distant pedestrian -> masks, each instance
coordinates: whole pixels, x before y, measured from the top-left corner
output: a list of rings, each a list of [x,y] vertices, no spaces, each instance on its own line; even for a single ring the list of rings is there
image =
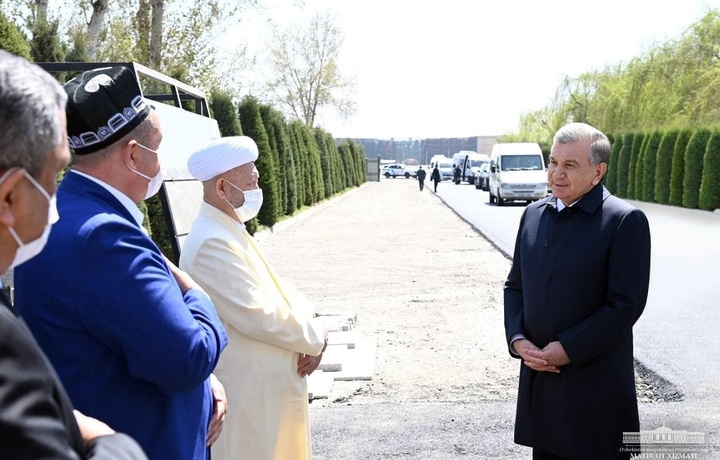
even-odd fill
[[[430,177],[434,184],[434,192],[437,192],[437,186],[440,181],[441,181],[441,177],[440,172],[437,165],[436,165],[433,170]]]
[[[461,180],[461,170],[459,166],[456,166],[453,171],[454,181],[455,184],[460,184]]]
[[[419,190],[422,191],[424,190],[424,183],[426,176],[426,171],[420,166],[417,172],[417,179],[419,183]]]

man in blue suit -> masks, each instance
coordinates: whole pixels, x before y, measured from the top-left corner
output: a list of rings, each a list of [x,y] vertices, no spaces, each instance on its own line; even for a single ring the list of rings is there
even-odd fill
[[[556,133],[551,151],[548,175],[552,196],[528,206],[521,220],[512,266],[504,290],[506,336],[512,356],[522,359],[516,415],[515,443],[533,447],[533,459],[577,459],[590,460],[628,459],[634,447],[623,444],[623,433],[640,431],[634,376],[632,327],[641,315],[647,299],[650,267],[650,235],[647,219],[641,211],[611,195],[601,182],[606,172],[610,154],[610,143],[605,135],[587,124],[571,122]]]
[[[67,172],[56,193],[61,220],[53,227],[44,253],[15,270],[16,304],[62,380],[75,407],[136,438],[150,459],[202,460],[209,458],[209,445],[218,437],[226,407],[223,389],[211,374],[228,339],[209,296],[187,275],[167,260],[142,228],[143,215],[136,204],[156,194],[163,182],[158,154],[163,135],[157,114],[143,100],[135,75],[123,66],[90,70],[64,85],[68,96],[67,125],[73,168]]]

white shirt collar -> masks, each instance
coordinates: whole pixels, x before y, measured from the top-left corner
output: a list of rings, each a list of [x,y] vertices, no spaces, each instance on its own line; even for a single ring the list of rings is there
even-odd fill
[[[571,207],[576,204],[579,200],[579,199],[575,201],[569,205],[566,206],[560,199],[557,199],[556,202],[556,207],[558,212],[562,211],[565,207]]]
[[[94,182],[101,186],[114,196],[128,211],[136,222],[138,226],[145,231],[144,226],[143,228],[144,215],[137,206],[128,196],[106,183],[94,177],[82,172],[72,169],[71,168],[70,172],[77,174]]]

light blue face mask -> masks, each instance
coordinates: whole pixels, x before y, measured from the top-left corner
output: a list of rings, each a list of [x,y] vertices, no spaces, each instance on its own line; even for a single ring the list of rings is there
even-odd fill
[[[248,221],[257,215],[263,203],[263,193],[261,188],[245,191],[241,190],[241,189],[225,179],[227,183],[236,189],[242,192],[245,200],[241,206],[236,208],[226,199],[225,200],[234,210],[238,218],[243,223]]]
[[[23,243],[19,236],[12,227],[8,227],[8,231],[16,242],[18,246],[13,260],[7,270],[9,270],[31,259],[41,252],[47,241],[52,226],[59,218],[56,205],[56,198],[54,194],[51,197],[45,190],[33,177],[23,170],[25,176],[48,201],[48,220],[42,234],[36,239],[27,243]],[[0,185],[4,182],[8,176],[18,168],[10,168],[0,179]]]

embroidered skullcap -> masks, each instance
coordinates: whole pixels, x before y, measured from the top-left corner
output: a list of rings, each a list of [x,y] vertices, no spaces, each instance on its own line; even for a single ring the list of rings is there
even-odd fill
[[[135,74],[126,67],[119,66],[94,69],[83,73],[65,84],[64,88],[68,96],[66,111],[69,143],[75,154],[89,154],[110,145],[124,136],[141,123],[149,114],[150,108],[144,101]]]
[[[190,175],[194,178],[200,181],[206,181],[239,166],[256,161],[258,157],[258,149],[256,144],[250,137],[244,136],[231,136],[217,139],[212,141],[193,153],[188,160],[187,165]]]

